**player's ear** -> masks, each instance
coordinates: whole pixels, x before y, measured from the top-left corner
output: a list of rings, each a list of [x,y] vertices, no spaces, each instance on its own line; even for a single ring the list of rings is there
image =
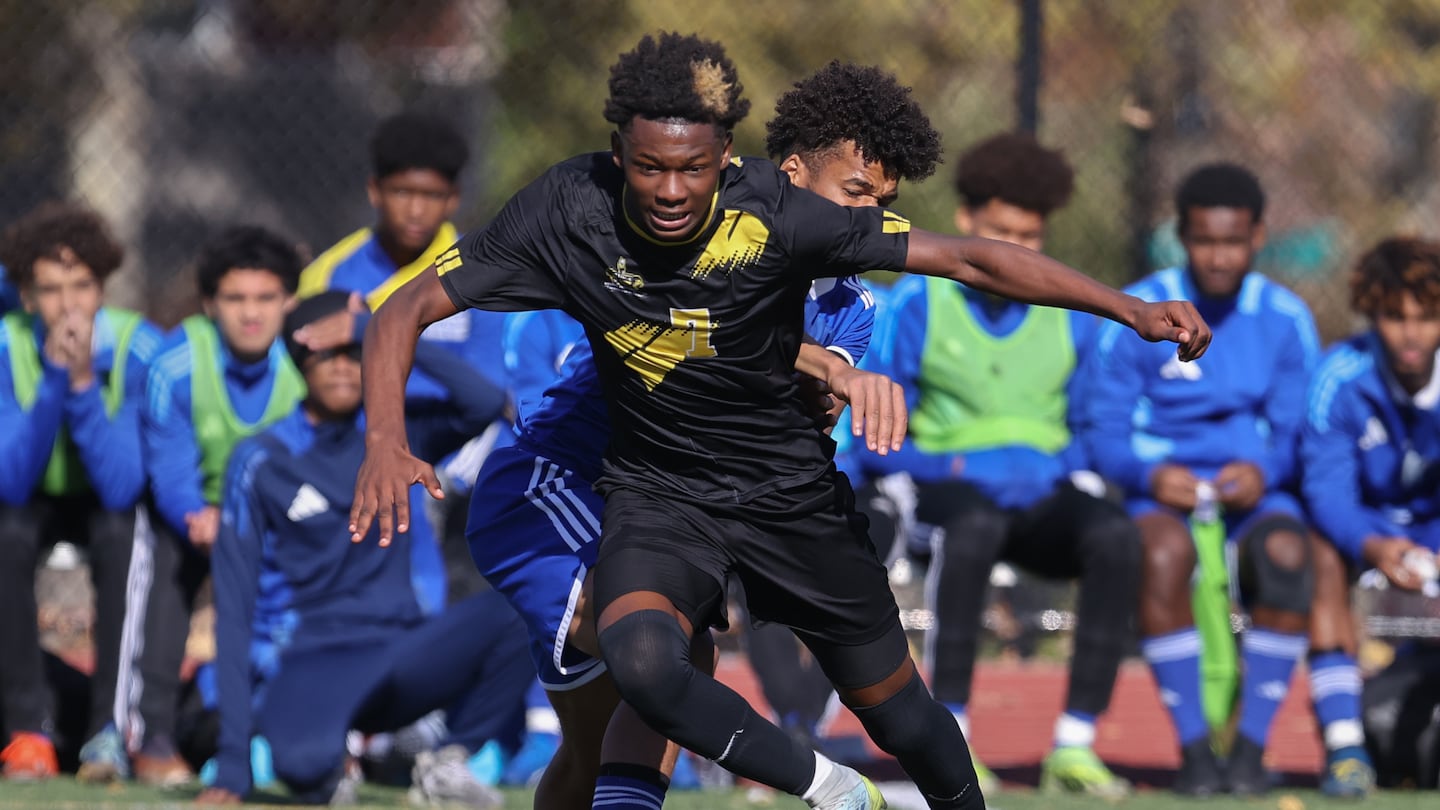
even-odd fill
[[[792,153],[779,163],[779,168],[786,173],[792,184],[802,188],[807,186],[808,170],[798,154]]]
[[[733,132],[726,131],[721,162],[722,166],[729,163],[732,157],[733,143]]]
[[[1267,240],[1267,232],[1264,222],[1256,224],[1252,231],[1251,240],[1251,248],[1252,252],[1257,252],[1263,248]]]
[[[961,205],[956,208],[954,216],[954,223],[957,231],[962,234],[969,235],[973,233],[973,217],[968,207],[964,205]]]
[[[623,140],[621,135],[618,130],[611,133],[611,138],[612,160],[617,168],[623,168]]]
[[[381,204],[381,191],[379,185],[379,179],[372,175],[367,179],[366,188],[369,202],[373,209],[379,209]]]

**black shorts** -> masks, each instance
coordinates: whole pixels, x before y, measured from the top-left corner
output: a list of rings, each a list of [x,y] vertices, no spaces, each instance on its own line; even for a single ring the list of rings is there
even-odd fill
[[[806,485],[775,492],[744,504],[698,503],[628,488],[616,488],[607,494],[594,586],[597,618],[614,599],[631,592],[650,591],[666,596],[696,627],[725,627],[724,600],[726,578],[733,573],[744,586],[752,618],[790,626],[810,648],[875,646],[863,672],[829,673],[849,686],[865,686],[884,678],[902,663],[908,652],[887,573],[869,540],[865,519],[856,513],[851,489],[845,476],[832,472]]]

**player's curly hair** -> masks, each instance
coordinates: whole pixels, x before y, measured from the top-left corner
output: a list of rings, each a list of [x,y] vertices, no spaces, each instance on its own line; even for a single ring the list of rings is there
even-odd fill
[[[742,96],[743,90],[736,69],[720,43],[692,35],[664,32],[657,38],[647,34],[632,51],[622,54],[611,69],[608,98],[604,110],[605,119],[620,128],[627,127],[636,116],[656,120],[673,119],[716,125],[728,131],[734,128],[749,112],[750,102]]]
[[[960,156],[954,178],[954,190],[968,208],[979,208],[996,199],[1027,211],[1039,213],[1043,217],[1066,204],[1073,190],[1074,171],[1060,151],[1045,148],[1031,134],[1008,132],[995,135],[971,147]]]
[[[836,60],[796,84],[776,101],[776,114],[767,124],[766,146],[771,157],[778,160],[795,153],[805,160],[820,156],[844,141],[854,141],[866,161],[877,161],[900,178],[913,181],[930,177],[940,159],[940,135],[911,96],[911,88],[901,85],[894,76],[876,67],[861,66]]]
[[[432,169],[453,184],[468,161],[469,151],[464,139],[452,124],[436,116],[418,113],[402,113],[386,118],[380,123],[371,139],[370,146],[373,177],[380,179],[412,169]]]
[[[102,282],[120,266],[124,257],[124,250],[101,217],[92,210],[72,203],[48,202],[42,204],[6,228],[0,239],[0,262],[6,266],[8,274],[18,288],[25,288],[34,283],[34,264],[41,259],[61,260],[66,249],[91,270],[98,281]]]
[[[242,225],[228,228],[207,241],[202,248],[196,264],[197,281],[202,297],[209,299],[217,296],[220,283],[224,276],[236,269],[265,270],[279,278],[285,290],[293,295],[298,288],[299,278],[304,265],[297,251],[288,240],[260,226]]]
[[[1391,237],[1377,244],[1359,259],[1350,277],[1350,302],[1353,311],[1373,320],[1382,313],[1400,311],[1404,293],[1411,293],[1426,312],[1440,314],[1440,243],[1418,238]]]
[[[1201,166],[1188,175],[1177,190],[1175,202],[1177,218],[1177,230],[1183,235],[1188,225],[1188,213],[1191,208],[1226,208],[1247,209],[1251,214],[1252,224],[1259,224],[1262,220],[1266,199],[1258,179],[1250,170],[1236,164],[1223,162]]]

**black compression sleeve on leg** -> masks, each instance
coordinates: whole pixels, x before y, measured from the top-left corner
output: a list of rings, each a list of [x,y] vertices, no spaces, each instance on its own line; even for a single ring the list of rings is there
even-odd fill
[[[624,616],[600,633],[598,644],[619,693],[655,731],[683,746],[716,762],[738,775],[799,796],[808,787],[816,772],[813,752],[797,744],[784,732],[758,715],[740,695],[694,667],[690,659],[690,641],[674,618],[661,610],[642,610]]]
[[[929,806],[937,810],[983,810],[985,802],[979,787],[966,741],[951,713],[932,698],[917,672],[900,691],[878,705],[852,709],[876,744],[883,750],[894,756],[924,795]]]

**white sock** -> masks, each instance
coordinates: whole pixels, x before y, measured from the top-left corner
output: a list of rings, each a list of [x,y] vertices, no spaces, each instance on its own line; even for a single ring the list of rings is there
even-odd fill
[[[1060,715],[1057,719],[1054,731],[1054,746],[1059,747],[1092,747],[1096,736],[1096,730],[1094,722],[1077,717],[1067,712]]]
[[[835,764],[822,754],[815,752],[815,773],[811,783],[800,797],[807,801],[812,799],[836,768]]]
[[[1364,734],[1362,724],[1356,720],[1350,719],[1332,722],[1325,727],[1324,732],[1325,747],[1330,751],[1335,751],[1341,748],[1364,745]]]

